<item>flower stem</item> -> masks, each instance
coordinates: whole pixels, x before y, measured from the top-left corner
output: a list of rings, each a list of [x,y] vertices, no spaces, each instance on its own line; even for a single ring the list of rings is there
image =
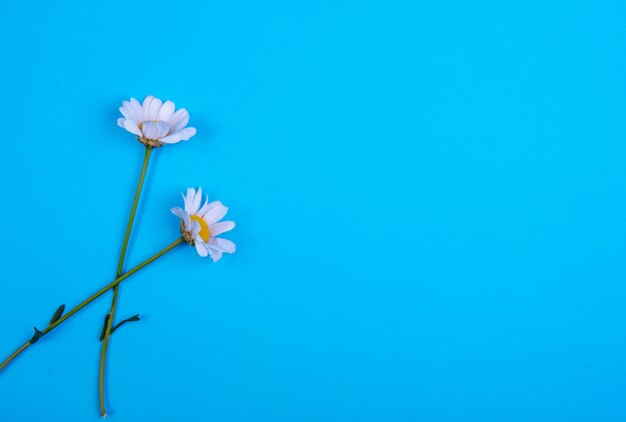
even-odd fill
[[[132,275],[139,271],[179,245],[185,242],[182,236],[172,243],[151,257],[122,275],[93,294],[53,323],[49,324],[45,329],[41,331],[39,336],[28,341],[20,347],[4,361],[0,365],[0,372],[14,359],[42,336],[47,334],[60,325],[86,306]]]
[[[141,193],[150,158],[153,147],[149,146],[146,146],[144,155],[143,164],[131,209],[123,242],[118,262],[117,273],[117,278],[122,274],[125,257],[129,239],[132,229],[137,207]]]
[[[28,347],[29,347],[31,343],[30,339],[20,347],[0,365],[0,371],[5,367],[15,358],[21,353]]]
[[[101,348],[101,352],[99,368],[99,397],[100,409],[102,416],[106,416],[105,401],[105,391],[104,387],[106,359],[107,355],[109,340],[117,306],[119,287],[117,284],[113,289],[113,296],[111,305],[106,320],[106,327],[104,328]],[[148,166],[152,150],[151,146],[146,145],[143,164],[131,209],[117,267],[116,278],[122,275],[126,252],[137,208]]]

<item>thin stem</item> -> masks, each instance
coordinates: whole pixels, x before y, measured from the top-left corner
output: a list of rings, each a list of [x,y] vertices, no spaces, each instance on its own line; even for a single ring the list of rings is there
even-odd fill
[[[1,364],[0,365],[0,371],[1,371],[16,357],[28,347],[30,346],[31,342],[30,340],[25,343],[19,348]]]
[[[184,242],[184,238],[181,236],[172,243],[151,257],[141,263],[102,288],[93,294],[53,323],[48,325],[41,333],[41,335],[45,335],[53,330],[86,306],[129,277],[142,269]],[[19,348],[4,361],[0,365],[0,371],[4,369],[8,364],[31,345],[35,342],[31,339]]]
[[[129,239],[132,229],[137,207],[141,193],[143,184],[147,170],[151,154],[153,148],[149,146],[146,146],[144,157],[143,164],[131,209],[123,242],[118,263],[116,276],[119,277],[122,273],[125,257]]]
[[[99,368],[99,397],[100,409],[102,416],[106,416],[105,401],[105,388],[104,390],[106,360],[111,329],[114,319],[118,301],[119,285],[116,285],[113,289],[113,296],[104,332],[104,336],[102,340],[100,361]],[[122,275],[125,258],[129,240],[132,229],[137,207],[141,193],[149,162],[153,147],[146,145],[143,164],[131,209],[117,267],[116,278]]]

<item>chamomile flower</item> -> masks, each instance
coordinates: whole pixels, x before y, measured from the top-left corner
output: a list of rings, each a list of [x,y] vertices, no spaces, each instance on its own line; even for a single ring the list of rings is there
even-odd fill
[[[141,105],[134,97],[128,101],[124,101],[119,109],[124,117],[118,119],[117,124],[136,136],[141,143],[153,147],[159,147],[165,144],[172,144],[188,140],[196,134],[196,128],[186,127],[189,120],[189,113],[183,108],[175,111],[175,104],[168,100],[163,103],[161,100],[150,95],[146,97]]]
[[[172,213],[181,219],[180,227],[183,237],[191,246],[195,246],[196,250],[201,257],[205,257],[209,254],[215,263],[221,258],[223,253],[235,253],[236,246],[232,241],[217,237],[219,235],[233,229],[236,224],[232,221],[220,221],[226,214],[228,210],[220,201],[216,201],[209,203],[207,198],[201,208],[203,196],[201,187],[197,191],[193,188],[188,188],[186,195],[181,193],[184,201],[184,209],[177,207],[171,209]]]

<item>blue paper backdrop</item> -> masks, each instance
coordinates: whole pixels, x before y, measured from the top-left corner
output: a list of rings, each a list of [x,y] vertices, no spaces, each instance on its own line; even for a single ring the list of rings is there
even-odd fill
[[[198,133],[192,141],[155,151],[127,263],[135,265],[178,236],[178,222],[168,209],[180,204],[179,191],[198,185],[226,204],[238,226],[228,237],[238,243],[238,252],[216,264],[199,258],[191,248],[180,248],[122,285],[119,317],[140,313],[143,322],[125,326],[112,337],[109,367],[109,404],[112,421],[614,421],[626,419],[626,78],[626,3],[617,1],[428,1],[40,2],[3,1],[0,6],[1,74],[0,225],[0,353],[3,358],[30,336],[32,325],[43,327],[58,304],[73,305],[112,279],[143,152],[133,136],[115,126],[121,100],[153,94],[187,108]],[[0,421],[97,421],[98,337],[109,297],[95,303],[20,357],[0,375]]]

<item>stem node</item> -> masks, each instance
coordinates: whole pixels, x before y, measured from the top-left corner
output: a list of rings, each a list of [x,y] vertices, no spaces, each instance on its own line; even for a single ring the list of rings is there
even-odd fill
[[[43,338],[44,333],[39,330],[35,327],[33,327],[33,328],[35,332],[29,342],[31,344],[35,344],[42,336]]]

